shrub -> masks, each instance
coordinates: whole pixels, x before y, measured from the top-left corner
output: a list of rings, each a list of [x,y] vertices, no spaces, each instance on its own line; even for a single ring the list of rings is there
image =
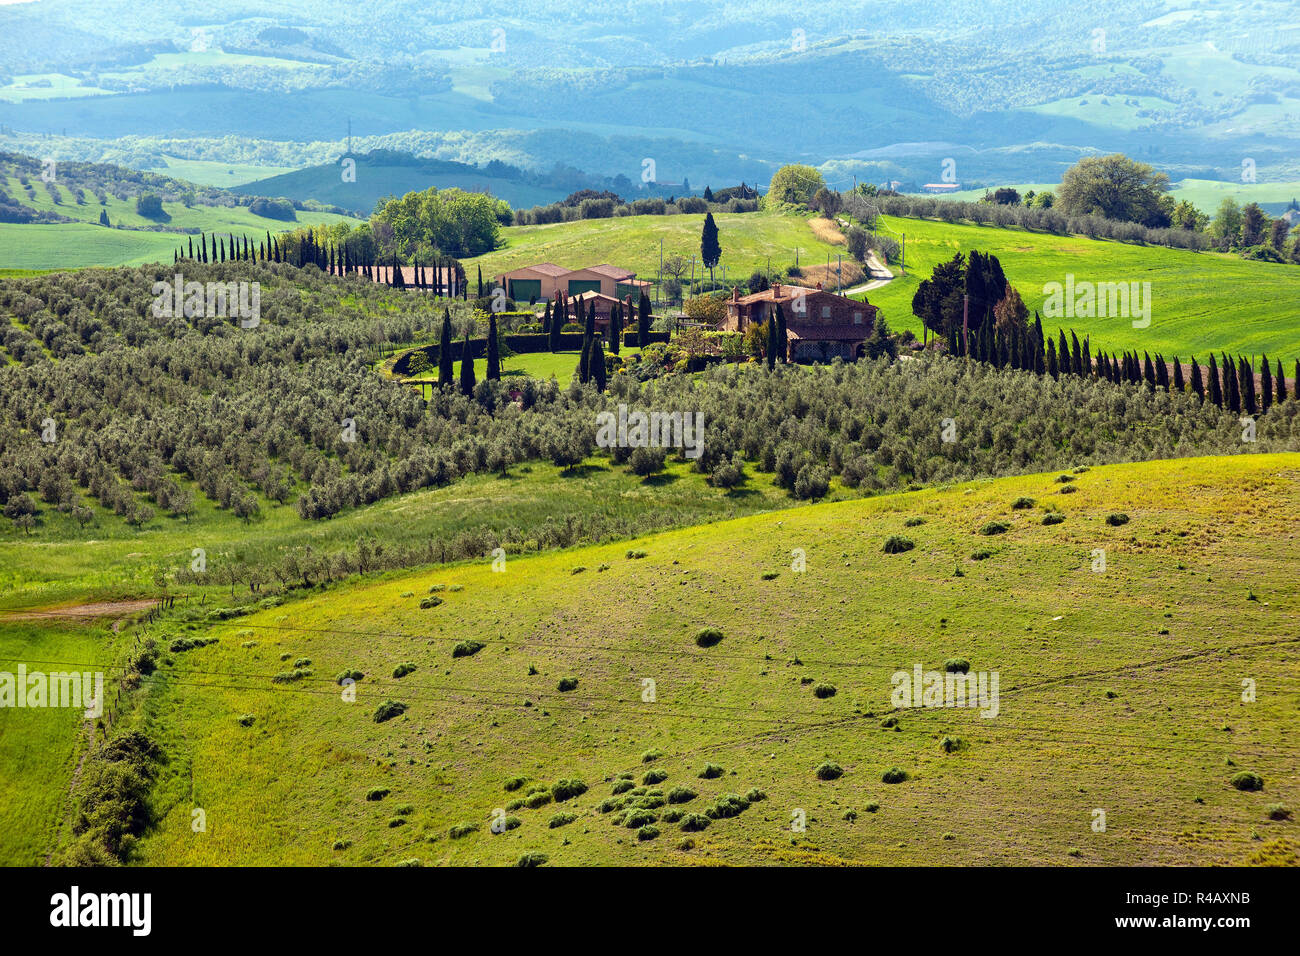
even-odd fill
[[[548,822],[548,829],[555,829],[567,825],[577,819],[576,814],[569,812],[563,812],[552,816]]]
[[[341,671],[335,678],[337,684],[342,685],[345,680],[360,681],[364,676],[362,672],[354,669]]]
[[[1283,821],[1291,818],[1291,810],[1281,803],[1277,804],[1271,804],[1265,807],[1265,812],[1268,819],[1276,821]]]
[[[837,690],[833,685],[825,683],[820,683],[814,689],[814,695],[820,699],[826,699],[835,696]]]
[[[639,841],[645,841],[655,839],[660,835],[660,831],[653,825],[646,825],[639,828],[636,835]]]
[[[272,683],[281,684],[293,683],[311,676],[313,672],[309,669],[303,668],[298,668],[291,671],[283,671],[276,674],[271,678]]]
[[[514,792],[521,788],[526,781],[526,778],[522,776],[516,776],[506,780],[503,785],[503,789],[507,792]]]
[[[868,802],[864,807],[864,810],[869,813],[875,813],[879,811],[880,805],[876,802]]]
[[[618,780],[613,784],[612,793],[615,795],[621,794],[634,789],[634,783],[630,780]]]
[[[705,767],[699,772],[698,776],[702,779],[715,779],[721,776],[724,771],[721,766],[711,763],[706,763]]]
[[[669,791],[667,795],[667,799],[670,804],[682,804],[694,799],[698,796],[697,792],[685,786],[676,786]]]
[[[1033,508],[1036,502],[1034,498],[1025,496],[1020,496],[1012,503],[1011,507],[1016,510],[1024,510]]]
[[[1264,789],[1264,779],[1259,775],[1251,771],[1240,771],[1234,774],[1230,780],[1230,784],[1236,789],[1242,791],[1258,791]]]
[[[588,786],[580,779],[574,778],[572,779],[562,779],[556,782],[551,789],[552,794],[558,803],[581,795],[588,790]]]
[[[745,798],[735,793],[727,793],[717,798],[714,804],[705,810],[705,815],[712,819],[729,818],[738,816],[751,805]]]
[[[529,852],[522,855],[517,861],[515,865],[517,867],[526,868],[537,867],[545,864],[548,860],[548,855],[538,852]]]
[[[824,781],[834,780],[843,775],[843,768],[835,762],[827,761],[819,765],[815,771],[817,778]]]
[[[604,800],[598,806],[598,811],[604,815],[615,810],[622,809],[624,805],[624,800],[612,797]]]
[[[1060,494],[1071,494],[1077,492],[1077,486],[1071,485],[1067,485],[1060,490]]]
[[[634,829],[657,822],[658,818],[656,814],[649,810],[637,808],[628,811],[621,822],[627,828]]]
[[[392,675],[394,679],[399,679],[415,671],[418,667],[414,663],[409,661],[400,663],[394,670]]]
[[[403,714],[407,710],[407,706],[404,702],[389,700],[384,700],[376,709],[373,718],[376,723],[381,723],[387,721]]]
[[[985,560],[991,557],[995,554],[995,551],[987,548],[981,548],[973,552],[971,556],[972,560],[979,561]]]
[[[926,523],[926,519],[918,516],[914,516],[908,518],[904,523],[904,527],[915,527],[923,525]]]
[[[767,794],[762,790],[756,787],[748,790],[744,796],[744,799],[751,803],[761,802],[767,799]]]
[[[668,778],[668,773],[659,769],[654,769],[646,772],[642,779],[643,784],[648,785],[656,784]]]
[[[346,850],[352,846],[352,840],[344,838],[335,841],[332,848],[336,851]]]
[[[366,801],[378,801],[382,800],[392,792],[389,788],[377,787],[368,791],[365,796]]]
[[[552,794],[546,790],[542,790],[529,794],[523,802],[525,807],[532,809],[537,809],[552,802]]]
[[[940,739],[939,744],[940,748],[946,753],[953,753],[965,749],[967,745],[962,738],[948,735],[946,735]]]
[[[894,554],[903,553],[913,549],[915,545],[910,539],[899,535],[891,535],[886,540],[882,549],[885,554]]]
[[[251,727],[255,721],[255,716],[250,714],[243,714],[237,720],[238,724],[243,727]]]
[[[983,526],[980,530],[981,535],[991,536],[1005,533],[1010,530],[1010,524],[1002,521],[990,521]]]
[[[702,814],[691,813],[684,816],[680,822],[680,829],[686,832],[697,832],[702,831],[707,828],[711,821],[709,817]]]
[[[442,598],[435,596],[430,596],[421,600],[420,605],[420,609],[429,609],[434,608],[444,603]]]
[[[723,639],[723,635],[721,631],[713,628],[706,628],[699,631],[695,638],[695,643],[702,648],[709,648],[715,646]]]
[[[579,686],[579,680],[575,677],[564,677],[558,682],[557,687],[558,691],[563,692],[568,692],[574,690]]]
[[[848,822],[854,822],[857,818],[858,815],[856,811],[852,809],[846,809],[842,815],[842,819]]]
[[[669,823],[677,823],[685,816],[685,811],[679,808],[670,808],[661,815],[662,822]]]
[[[1060,512],[1050,512],[1044,515],[1041,523],[1046,526],[1055,525],[1064,522],[1065,518],[1064,514]]]
[[[646,751],[640,756],[643,763],[648,763],[658,759],[663,756],[662,752],[656,749],[653,749]]]
[[[634,550],[630,549],[626,553],[625,557],[631,560],[646,558],[648,553],[643,550]]]
[[[910,778],[908,774],[905,770],[898,767],[891,767],[882,774],[882,781],[886,783],[891,784],[903,782]]]
[[[482,650],[486,645],[481,642],[473,640],[466,640],[457,643],[453,648],[452,653],[453,658],[472,656]]]
[[[1110,513],[1105,520],[1108,525],[1117,527],[1125,524],[1129,522],[1129,516],[1124,513]]]
[[[949,673],[968,673],[971,665],[967,659],[954,657],[946,659],[943,663],[943,669]]]
[[[761,574],[761,579],[765,581],[773,580],[779,577],[779,572],[773,571],[766,571]]]
[[[1055,483],[1066,484],[1075,481],[1075,476],[1068,474],[1062,474],[1055,479]]]

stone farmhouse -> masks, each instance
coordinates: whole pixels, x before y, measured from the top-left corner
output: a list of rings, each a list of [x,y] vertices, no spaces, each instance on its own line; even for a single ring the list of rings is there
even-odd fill
[[[872,330],[877,310],[876,306],[823,290],[819,282],[817,289],[777,283],[767,290],[742,297],[736,288],[727,304],[727,316],[720,330],[745,332],[751,324],[765,322],[779,303],[785,316],[787,341],[785,345],[787,361],[795,362],[826,362],[838,357],[848,361],[856,360],[862,353],[864,344]]]
[[[597,293],[609,299],[625,300],[631,294],[635,303],[643,290],[649,288],[650,282],[637,279],[634,271],[606,264],[576,269],[567,269],[554,263],[544,262],[518,268],[495,276],[496,285],[506,289],[507,296],[516,302],[533,304],[555,299],[558,292],[570,300],[584,293]],[[608,318],[608,305],[604,311]]]

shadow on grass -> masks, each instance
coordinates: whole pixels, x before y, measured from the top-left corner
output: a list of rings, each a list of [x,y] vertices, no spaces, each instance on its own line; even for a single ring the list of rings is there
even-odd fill
[[[648,485],[654,487],[660,487],[669,485],[681,479],[677,473],[660,473],[648,476],[643,479],[642,484]]]
[[[567,479],[580,478],[584,478],[596,473],[607,471],[609,470],[608,466],[598,464],[584,463],[560,470],[560,476]]]

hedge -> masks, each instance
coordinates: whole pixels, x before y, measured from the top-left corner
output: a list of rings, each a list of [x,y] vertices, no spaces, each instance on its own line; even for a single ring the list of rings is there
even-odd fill
[[[502,341],[511,352],[519,354],[550,352],[549,336],[542,333],[517,333],[502,336]],[[393,366],[393,373],[399,375],[408,374],[410,360],[414,354],[422,352],[428,357],[430,368],[437,369],[439,362],[439,345],[433,344],[410,350],[398,357]],[[579,351],[583,344],[584,333],[561,333],[559,340],[559,351]],[[486,338],[470,339],[471,353],[475,359],[486,355]],[[648,334],[649,343],[668,343],[669,332],[652,332]],[[452,342],[453,362],[460,362],[464,340],[460,339]],[[635,347],[637,343],[635,330],[624,333],[624,347]]]

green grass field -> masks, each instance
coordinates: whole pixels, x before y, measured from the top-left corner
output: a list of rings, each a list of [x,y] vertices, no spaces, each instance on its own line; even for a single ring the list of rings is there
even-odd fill
[[[654,279],[658,272],[661,239],[665,258],[674,254],[697,259],[695,278],[708,277],[698,263],[703,215],[641,216],[503,228],[503,247],[482,256],[464,260],[468,272],[481,265],[485,279],[507,270],[542,261],[550,261],[570,268],[607,263],[634,270],[640,277]],[[823,242],[813,232],[806,217],[789,214],[758,212],[754,213],[725,213],[715,215],[728,283],[745,282],[755,270],[766,271],[770,257],[772,271],[780,271],[795,263],[797,250],[801,265],[825,265],[828,255],[845,254],[844,246]],[[724,284],[721,265],[715,273],[720,287]]]
[[[502,375],[504,380],[514,377],[530,377],[544,380],[554,377],[561,388],[567,387],[576,372],[579,356],[579,351],[562,351],[554,353],[529,353],[510,356],[502,359]],[[434,367],[423,373],[409,377],[408,381],[437,381],[439,371]],[[486,375],[486,358],[474,360],[476,381],[481,381]],[[634,355],[639,354],[640,350],[634,347],[624,347],[620,354],[625,360]],[[454,368],[459,376],[460,363],[456,362]]]
[[[812,864],[1234,864],[1296,861],[1296,823],[1267,819],[1265,805],[1300,800],[1291,740],[1300,692],[1293,625],[1300,603],[1293,581],[1300,552],[1300,454],[1170,461],[1096,468],[1076,477],[1077,494],[1064,496],[1050,473],[770,513],[621,543],[508,559],[498,574],[487,560],[371,580],[188,634],[220,637],[218,644],[174,654],[147,683],[144,723],[170,755],[152,802],[161,820],[139,847],[145,864],[513,864],[524,852],[544,852],[552,864],[745,863]],[[998,716],[985,720],[974,709],[891,708],[891,674],[957,657],[999,677]],[[641,785],[648,770],[662,772],[661,791],[685,785],[698,795],[677,806],[636,791],[658,830],[639,834],[600,809],[621,773]],[[761,790],[739,816],[714,818],[702,832],[684,833],[665,811],[701,812],[723,794]],[[577,777],[587,792],[561,802],[530,792]],[[1243,768],[1263,775],[1263,792],[1237,792],[1228,779]],[[359,669],[355,703],[345,701],[333,675]],[[406,703],[406,713],[382,724],[371,717],[384,699]],[[312,674],[284,685],[270,679],[304,657]],[[914,551],[883,555],[882,542],[897,533],[915,540]],[[814,770],[828,760],[844,769],[838,780],[820,780]],[[452,647],[469,638],[484,644],[475,655],[454,657]],[[698,648],[697,631],[721,628],[721,643]],[[1258,700],[1242,702],[1242,678],[1257,681]],[[990,538],[978,530],[994,518],[1011,527]],[[506,813],[520,825],[497,834],[490,825]],[[191,830],[192,809],[206,811],[206,833]],[[1122,509],[1132,521],[1112,528],[1105,516]],[[433,590],[445,603],[425,611],[418,604]],[[881,781],[891,767],[907,772],[903,783]],[[806,572],[792,569],[796,548],[806,553]],[[1063,524],[1043,525],[1049,509],[1066,515]],[[1027,511],[1010,508],[1024,494],[1037,500]],[[700,778],[708,762],[722,775]]]
[[[158,173],[206,186],[227,187],[242,185],[258,180],[293,172],[295,167],[271,166],[257,166],[245,164],[234,164],[209,161],[182,159],[164,156],[164,164],[154,169]]]
[[[1251,355],[1266,354],[1290,360],[1300,355],[1300,269],[1293,265],[1247,261],[1233,255],[1204,253],[1037,233],[1014,229],[885,217],[883,225],[906,236],[907,275],[867,295],[868,301],[885,309],[886,319],[894,330],[912,329],[919,337],[922,324],[912,315],[911,302],[920,280],[929,276],[935,265],[961,251],[978,250],[996,255],[1030,311],[1044,309],[1046,282],[1065,282],[1067,273],[1092,282],[1150,282],[1152,295],[1151,324],[1146,328],[1133,328],[1130,318],[1043,319],[1045,329],[1070,328],[1090,335],[1093,348],[1162,352],[1167,357],[1205,356],[1211,349]]]

